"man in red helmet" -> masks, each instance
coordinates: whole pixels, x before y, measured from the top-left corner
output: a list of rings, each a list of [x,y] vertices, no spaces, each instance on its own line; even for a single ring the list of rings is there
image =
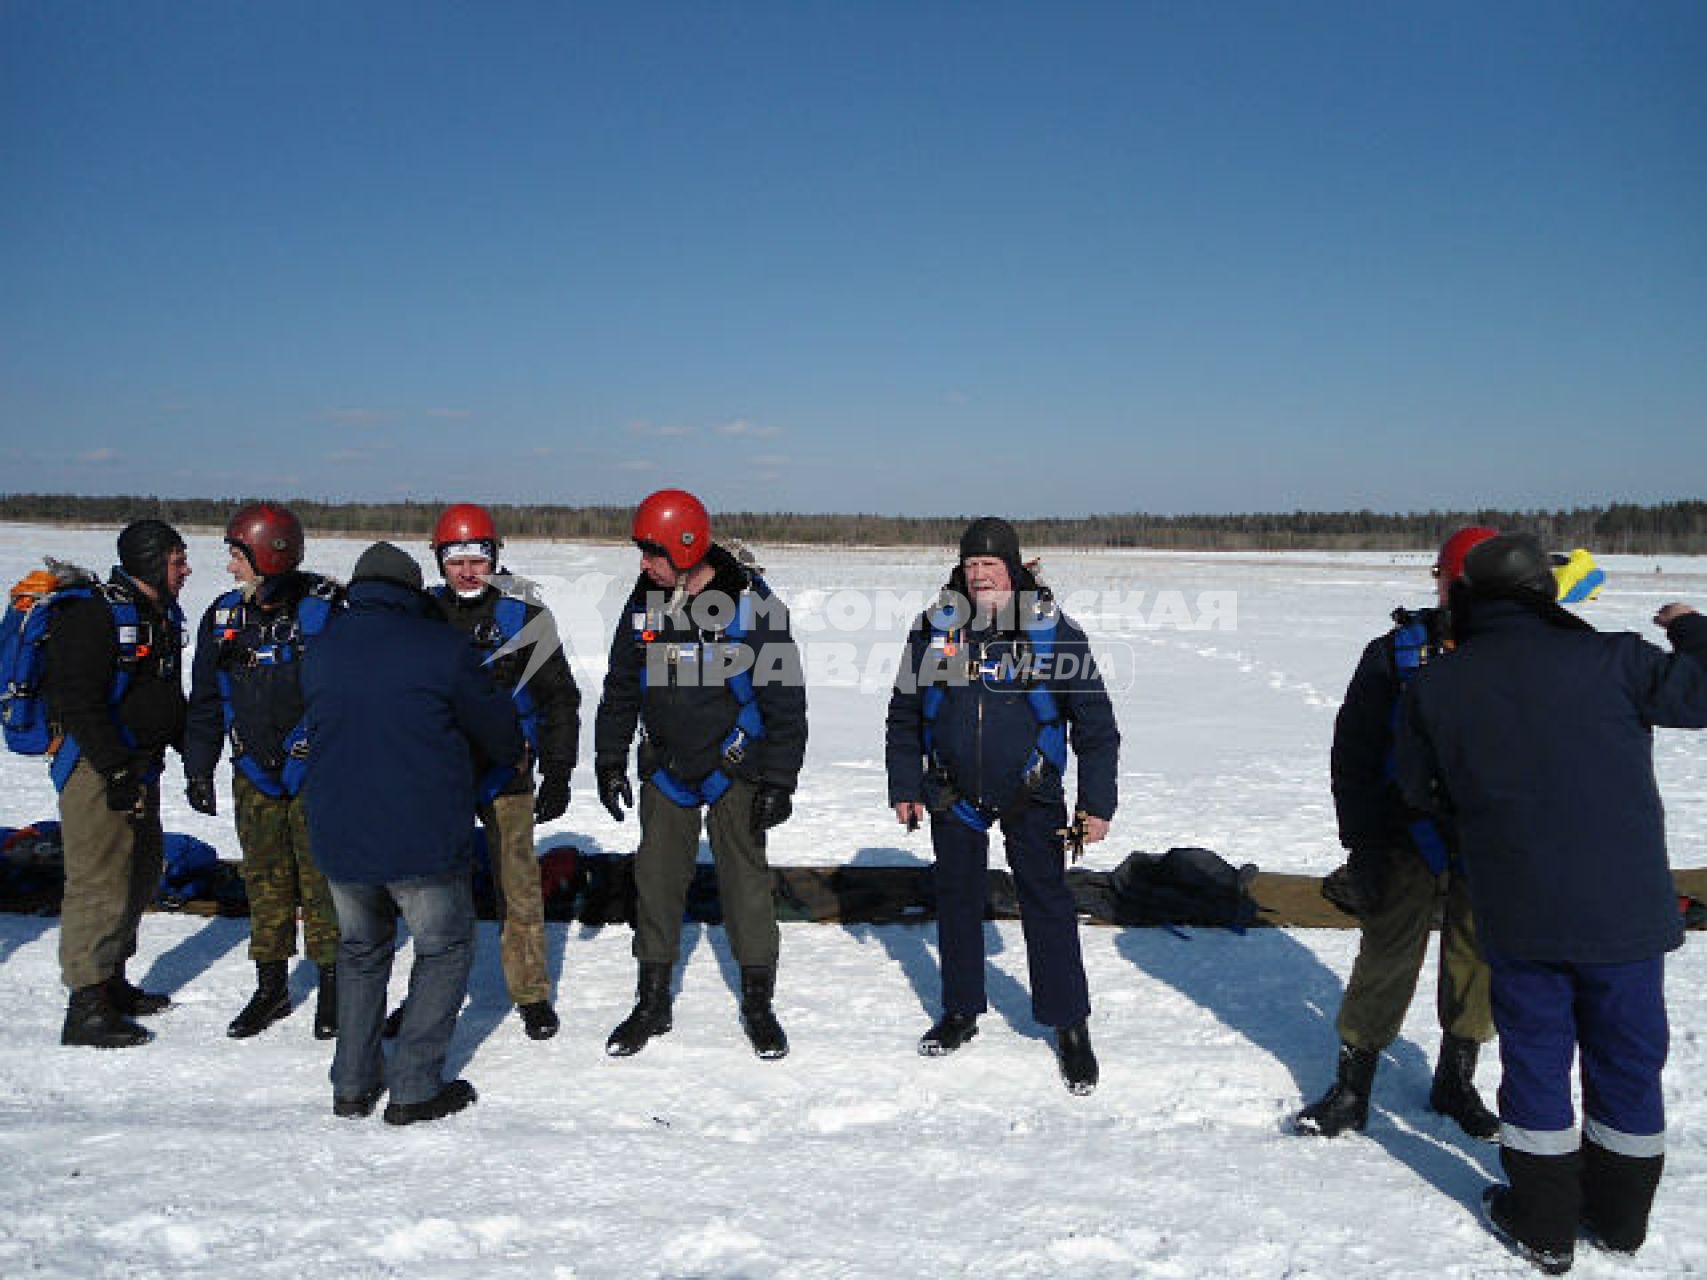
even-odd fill
[[[529,746],[529,767],[519,770],[509,762],[482,762],[479,803],[501,922],[501,955],[508,991],[530,1039],[543,1040],[555,1036],[561,1024],[550,997],[542,887],[534,840],[535,825],[562,818],[569,804],[571,775],[578,755],[580,693],[563,654],[552,615],[529,582],[500,572],[499,554],[502,543],[490,512],[476,504],[448,506],[436,523],[431,546],[444,580],[431,591],[446,619],[469,636],[499,686],[513,696]],[[536,760],[542,773],[536,790],[531,763]]]
[[[595,760],[601,801],[618,822],[634,802],[627,776],[628,749],[638,725],[641,841],[635,857],[637,904],[633,949],[639,968],[636,1006],[606,1041],[609,1055],[629,1056],[672,1027],[672,979],[702,823],[709,835],[730,945],[741,972],[741,1023],[759,1057],[782,1058],[789,1045],[772,1007],[780,940],[766,855],[766,832],[787,819],[806,743],[806,703],[801,665],[784,610],[755,566],[712,539],[709,515],[696,497],[682,490],[663,490],[649,496],[636,511],[631,533],[641,553],[641,571],[616,628],[595,729]]]
[[[257,989],[226,1030],[233,1039],[255,1036],[292,1010],[286,970],[297,949],[297,918],[301,913],[304,948],[320,974],[313,1035],[330,1040],[337,1032],[336,964],[339,929],[330,889],[312,854],[301,792],[306,772],[307,744],[300,676],[302,655],[342,603],[341,588],[325,576],[300,570],[305,545],[301,522],[286,505],[257,501],[236,511],[227,526],[228,569],[237,585],[210,604],[199,626],[183,755],[189,804],[201,813],[217,814],[214,773],[227,737],[231,745],[235,814],[250,912],[250,954],[257,971]]]
[[[1436,913],[1442,915],[1436,1003],[1444,1038],[1430,1096],[1430,1108],[1453,1119],[1471,1137],[1490,1140],[1498,1133],[1498,1119],[1485,1105],[1473,1082],[1480,1046],[1493,1038],[1488,969],[1478,949],[1466,880],[1438,825],[1408,810],[1398,790],[1394,769],[1394,733],[1400,696],[1418,670],[1450,646],[1447,596],[1472,548],[1497,536],[1494,529],[1471,525],[1457,531],[1441,546],[1433,570],[1437,588],[1437,608],[1393,611],[1394,628],[1367,645],[1336,719],[1331,756],[1332,785],[1341,841],[1349,853],[1347,868],[1363,936],[1337,1020],[1340,1045],[1336,1081],[1323,1096],[1293,1117],[1296,1134],[1331,1137],[1366,1126],[1373,1080],[1380,1054],[1397,1035],[1418,982]]]

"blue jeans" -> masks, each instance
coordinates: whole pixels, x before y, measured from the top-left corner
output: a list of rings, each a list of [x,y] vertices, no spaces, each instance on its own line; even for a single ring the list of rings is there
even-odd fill
[[[339,1031],[330,1076],[336,1099],[357,1099],[387,1082],[392,1102],[411,1105],[431,1099],[442,1089],[444,1061],[465,995],[474,952],[475,920],[470,870],[463,866],[443,874],[376,885],[330,881],[339,923],[338,998]],[[381,1044],[399,912],[414,939],[414,957],[403,1019],[388,1073],[384,1069]]]

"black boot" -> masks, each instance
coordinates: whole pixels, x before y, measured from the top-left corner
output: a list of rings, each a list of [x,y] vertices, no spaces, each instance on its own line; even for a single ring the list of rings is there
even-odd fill
[[[170,997],[162,993],[148,992],[130,983],[126,976],[125,967],[122,963],[117,972],[107,983],[108,1001],[122,1014],[130,1018],[153,1016],[170,1007],[171,1003]]]
[[[1582,1225],[1591,1242],[1604,1251],[1633,1255],[1645,1241],[1649,1212],[1663,1172],[1664,1155],[1634,1156],[1615,1154],[1593,1141],[1585,1140],[1582,1147],[1583,1165]]]
[[[336,965],[320,965],[313,1034],[315,1038],[321,1040],[331,1040],[336,1038],[338,1031],[338,1015]]]
[[[530,1039],[538,1041],[547,1040],[555,1036],[560,1028],[560,1020],[549,1000],[542,1000],[517,1006],[518,1013],[524,1024],[525,1033]]]
[[[1499,1118],[1486,1107],[1474,1084],[1474,1075],[1480,1046],[1474,1041],[1448,1034],[1444,1036],[1429,1100],[1431,1109],[1454,1120],[1469,1137],[1484,1140],[1497,1139],[1500,1127]]]
[[[742,982],[741,1024],[757,1056],[763,1059],[779,1059],[786,1056],[789,1048],[787,1038],[774,1013],[772,1005],[774,995],[775,971],[768,967],[744,967],[741,972]]]
[[[1295,1135],[1335,1137],[1349,1129],[1361,1131],[1366,1127],[1373,1080],[1379,1057],[1377,1052],[1342,1043],[1339,1051],[1336,1080],[1324,1096],[1293,1117],[1292,1128]]]
[[[920,1038],[917,1051],[923,1056],[945,1056],[956,1051],[978,1034],[977,1015],[946,1013]]]
[[[256,962],[257,989],[245,1007],[228,1026],[227,1035],[232,1038],[247,1038],[259,1034],[274,1022],[290,1013],[292,1008],[287,985],[287,962],[283,961]]]
[[[642,963],[639,967],[636,1004],[629,1017],[616,1027],[607,1040],[606,1053],[611,1056],[630,1056],[639,1052],[651,1038],[665,1034],[672,1029],[672,990],[673,966],[666,964]]]
[[[111,1003],[107,982],[75,989],[71,994],[61,1040],[62,1045],[107,1048],[135,1047],[153,1039],[153,1033],[124,1015]]]
[[[1499,1155],[1510,1185],[1489,1187],[1483,1194],[1484,1218],[1493,1231],[1510,1249],[1548,1274],[1557,1275],[1570,1270],[1583,1207],[1582,1160],[1580,1150],[1556,1155],[1538,1155],[1502,1145]]]
[[[1087,1024],[1082,1022],[1073,1026],[1058,1029],[1056,1051],[1062,1079],[1069,1091],[1076,1095],[1087,1095],[1095,1090],[1099,1077],[1099,1065],[1091,1046]]]

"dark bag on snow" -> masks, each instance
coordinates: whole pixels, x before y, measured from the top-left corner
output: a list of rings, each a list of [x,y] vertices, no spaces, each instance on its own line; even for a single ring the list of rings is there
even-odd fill
[[[1254,863],[1236,868],[1210,850],[1194,847],[1177,847],[1160,856],[1135,850],[1111,873],[1071,871],[1068,878],[1081,910],[1095,918],[1126,926],[1189,925],[1230,928],[1240,932],[1254,922],[1260,909],[1248,890],[1258,871]]]

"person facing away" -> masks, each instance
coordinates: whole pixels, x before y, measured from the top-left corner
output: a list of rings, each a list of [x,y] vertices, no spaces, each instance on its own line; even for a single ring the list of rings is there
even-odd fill
[[[199,812],[215,817],[218,807],[213,775],[227,738],[231,743],[235,819],[250,919],[250,957],[256,967],[257,989],[226,1029],[231,1038],[249,1038],[292,1011],[286,970],[297,949],[297,918],[300,910],[304,947],[319,976],[313,1033],[320,1040],[336,1036],[338,926],[330,890],[313,856],[301,792],[306,773],[307,737],[300,677],[302,656],[342,604],[342,589],[325,576],[301,570],[305,541],[301,522],[289,508],[269,501],[242,506],[230,519],[225,536],[234,588],[218,596],[205,611],[198,628],[183,756],[187,801]]]
[[[480,761],[479,815],[484,829],[501,924],[501,959],[508,991],[530,1039],[545,1040],[555,1035],[561,1023],[552,1003],[547,963],[543,892],[534,843],[535,825],[560,819],[568,808],[571,776],[578,754],[580,693],[563,654],[552,614],[526,581],[500,573],[499,557],[503,542],[488,510],[465,502],[447,507],[436,523],[431,546],[443,580],[430,591],[447,620],[469,640],[498,683],[515,701],[528,744],[528,762],[519,769],[510,761]],[[541,768],[536,790],[534,762]]]
[[[1094,1091],[1100,1073],[1088,1031],[1090,1004],[1073,897],[1065,879],[1065,835],[1076,829],[1085,844],[1104,840],[1116,808],[1119,736],[1113,710],[1083,632],[1056,607],[1052,596],[1021,561],[1018,536],[1006,520],[982,516],[963,531],[957,562],[937,606],[920,617],[912,629],[887,710],[886,755],[889,799],[898,821],[911,829],[928,816],[931,823],[944,1013],[918,1043],[926,1056],[951,1054],[977,1034],[977,1019],[986,1009],[983,920],[987,896],[989,829],[999,825],[1018,894],[1036,1020],[1055,1029],[1058,1067],[1068,1089],[1078,1095]],[[1069,746],[1078,759],[1078,818],[1069,827],[1063,783]]]
[[[136,953],[139,920],[158,890],[164,856],[158,790],[166,750],[182,742],[186,706],[182,685],[183,615],[176,601],[191,572],[184,542],[170,524],[147,518],[125,526],[117,538],[118,561],[107,583],[63,603],[46,644],[46,685],[50,716],[62,738],[53,759],[64,852],[65,886],[61,914],[60,965],[70,995],[61,1044],[107,1048],[134,1047],[154,1038],[136,1019],[169,1008],[169,996],[140,989],[126,978],[126,961]]]
[[[1335,721],[1331,758],[1332,789],[1341,842],[1349,853],[1348,866],[1358,905],[1360,946],[1336,1021],[1340,1043],[1335,1081],[1324,1094],[1292,1118],[1295,1134],[1330,1137],[1365,1128],[1380,1055],[1397,1036],[1418,984],[1436,914],[1441,920],[1435,1006],[1443,1037],[1428,1104],[1476,1139],[1493,1139],[1499,1124],[1473,1084],[1480,1046],[1493,1037],[1486,965],[1479,953],[1465,872],[1440,826],[1406,807],[1394,773],[1394,734],[1401,696],[1415,674],[1450,648],[1447,599],[1471,548],[1496,536],[1496,529],[1467,525],[1444,541],[1433,564],[1438,607],[1393,612],[1395,626],[1365,647]]]
[[[311,840],[330,885],[340,926],[337,1043],[330,1072],[336,1116],[369,1115],[385,1089],[391,1092],[383,1119],[397,1125],[440,1119],[475,1102],[475,1089],[463,1079],[443,1079],[446,1054],[467,989],[475,937],[471,858],[477,758],[521,763],[525,744],[511,698],[494,684],[465,636],[448,625],[423,589],[420,565],[391,543],[377,542],[361,554],[348,587],[348,604],[306,654],[301,672],[310,747],[305,798]],[[382,1035],[398,913],[408,925],[415,951],[403,1014],[389,1068],[382,1061]]]
[[[672,983],[702,822],[709,837],[728,937],[741,976],[740,1023],[755,1053],[764,1060],[785,1057],[789,1043],[772,1006],[781,943],[766,852],[767,832],[788,819],[807,738],[805,683],[785,610],[757,568],[713,540],[708,511],[693,494],[671,488],[651,494],[636,510],[631,532],[641,557],[641,571],[617,624],[595,727],[595,763],[601,801],[618,822],[634,802],[627,776],[628,751],[638,726],[641,836],[634,862],[637,897],[633,948],[638,967],[636,1005],[606,1041],[610,1056],[630,1056],[672,1028]]]
[[[1661,1075],[1669,1039],[1664,996],[1664,956],[1682,944],[1682,922],[1665,848],[1663,808],[1652,760],[1654,727],[1707,728],[1707,619],[1683,604],[1667,604],[1654,617],[1674,646],[1669,654],[1633,633],[1603,634],[1557,604],[1550,560],[1532,537],[1506,534],[1473,548],[1450,598],[1455,651],[1427,667],[1407,692],[1397,742],[1398,777],[1408,802],[1436,813],[1454,831],[1466,867],[1482,950],[1488,962],[1503,1073],[1499,1095],[1501,1162],[1509,1183],[1484,1190],[1483,1215],[1497,1238],[1544,1271],[1557,1275],[1571,1267],[1579,1228],[1604,1249],[1628,1255],[1642,1245],[1664,1164],[1665,1124]],[[1573,1101],[1573,1059],[1580,1074],[1584,1119],[1579,1133]]]

